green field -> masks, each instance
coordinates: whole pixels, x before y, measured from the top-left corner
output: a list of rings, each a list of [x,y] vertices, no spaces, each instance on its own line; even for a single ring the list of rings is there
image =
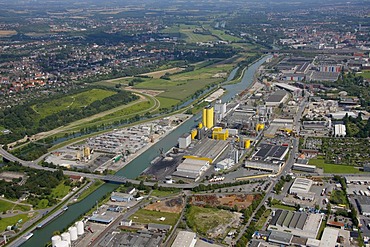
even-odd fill
[[[45,199],[41,199],[38,203],[36,207],[38,209],[43,209],[48,207],[49,201],[50,200]]]
[[[160,104],[160,108],[169,108],[173,106],[176,106],[180,101],[175,99],[159,97],[155,97],[159,100]]]
[[[27,212],[31,210],[31,207],[30,206],[22,205],[14,205],[16,206],[12,209],[14,210],[18,210],[20,211]]]
[[[343,190],[333,190],[330,197],[330,203],[338,205],[341,204],[346,205],[348,209],[348,202],[346,194]]]
[[[34,105],[32,107],[35,112],[40,114],[41,118],[43,118],[52,114],[59,112],[63,110],[80,108],[89,105],[94,101],[101,100],[114,94],[116,94],[116,92],[108,90],[98,89],[92,89],[87,91],[57,99],[47,102]]]
[[[221,64],[223,65],[205,67],[192,71],[169,76],[171,80],[144,78],[144,82],[139,83],[135,85],[135,88],[140,89],[150,89],[154,90],[165,91],[159,95],[159,97],[172,99],[177,100],[184,100],[188,97],[192,95],[197,91],[202,89],[211,84],[220,82],[225,80],[222,78],[214,78],[215,75],[219,73],[229,73],[232,69],[234,65],[228,64]]]
[[[271,207],[274,208],[286,210],[295,211],[296,209],[294,207],[286,205],[280,204],[275,204]]]
[[[319,158],[314,159],[310,159],[309,162],[310,165],[314,165],[318,167],[318,168],[322,168],[324,171],[324,173],[336,173],[341,174],[339,173],[346,174],[357,173],[361,173],[361,171],[352,166],[345,165],[331,164],[327,164],[324,159],[319,157]]]
[[[0,212],[4,212],[8,210],[11,210],[13,208],[14,204],[6,201],[0,200]]]
[[[209,230],[213,229],[219,225],[229,223],[233,216],[231,212],[225,210],[221,210],[214,208],[205,208],[196,206],[192,206],[188,209],[186,217],[188,226],[196,232],[206,235]]]
[[[174,226],[178,220],[179,214],[163,212],[153,211],[143,209],[139,209],[134,215],[130,216],[130,220],[131,219],[135,222],[141,223],[144,224],[153,223],[162,224],[166,224]],[[166,217],[164,221],[161,221],[158,219],[162,217]]]
[[[4,231],[7,227],[7,226],[11,226],[15,225],[18,221],[22,219],[22,224],[28,220],[29,220],[29,218],[27,214],[21,214],[13,217],[6,218],[2,218],[0,221],[0,231]]]
[[[179,193],[180,192],[179,190],[173,191],[167,191],[153,190],[150,195],[156,197],[165,197],[175,195]]]
[[[269,209],[268,210],[267,209],[261,217],[256,224],[256,228],[259,230],[263,230],[261,229],[263,228],[265,224],[267,219],[271,213],[271,211],[273,210]]]
[[[200,26],[192,25],[188,25],[180,24],[182,25],[174,26],[170,27],[163,30],[162,31],[162,32],[167,33],[180,33],[182,34],[182,38],[184,37],[186,42],[193,43],[200,42],[217,41],[217,38],[212,35],[208,34],[194,33],[195,30],[198,29],[200,30],[202,28]]]
[[[359,75],[366,79],[370,79],[370,70],[364,70],[366,71],[363,71],[360,73],[357,74]]]
[[[53,197],[61,199],[62,198],[68,194],[71,188],[72,187],[64,185],[64,183],[60,183],[58,186],[53,189],[51,194]]]

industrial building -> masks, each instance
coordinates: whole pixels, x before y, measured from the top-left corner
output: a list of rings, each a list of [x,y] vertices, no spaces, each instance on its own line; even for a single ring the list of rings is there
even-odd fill
[[[131,202],[129,201],[133,200],[133,196],[130,194],[123,193],[117,192],[113,192],[111,195],[111,201],[124,202]]]
[[[313,173],[316,171],[316,167],[317,166],[304,164],[294,163],[292,169],[297,171],[301,171]]]
[[[187,133],[188,134],[184,134],[178,139],[179,147],[180,149],[184,149],[188,147],[191,143],[191,134]]]
[[[172,247],[194,247],[197,241],[195,233],[186,231],[180,231],[177,236],[175,240],[172,245]]]
[[[220,122],[226,115],[227,110],[227,106],[226,103],[222,103],[221,100],[217,100],[215,104],[214,109],[215,119],[214,117],[215,122]]]
[[[334,136],[337,137],[345,137],[346,135],[346,126],[343,124],[335,124],[334,127]]]
[[[274,243],[284,245],[290,245],[293,238],[293,235],[289,233],[285,232],[273,231],[272,230],[269,236],[268,241]]]
[[[275,145],[263,143],[259,145],[257,149],[258,151],[252,156],[253,160],[263,161],[272,160],[284,160],[284,158],[287,154],[289,150],[290,149],[286,146]]]
[[[166,234],[160,233],[155,233],[148,231],[138,231],[137,233],[127,232],[112,232],[108,234],[102,239],[97,246],[102,247],[114,247],[118,246],[123,247],[133,247],[131,246],[140,247],[156,247],[160,246]]]
[[[212,106],[208,106],[204,108],[202,114],[202,120],[203,126],[209,129],[211,129],[214,125],[214,108]]]
[[[355,201],[359,210],[360,213],[365,216],[370,216],[370,197],[364,196],[357,196],[355,199]]]
[[[315,193],[311,192],[310,191],[311,188],[313,184],[313,181],[309,179],[301,178],[296,178],[290,188],[289,193],[290,194],[294,195],[303,200],[314,200]]]
[[[215,165],[215,167],[221,170],[225,170],[230,168],[234,166],[235,165],[235,161],[232,159],[229,158],[225,159],[219,162]]]
[[[210,163],[208,160],[204,160],[187,158],[178,166],[176,170],[173,174],[173,176],[190,179],[196,181],[197,181],[204,172],[209,169],[210,165]]]
[[[340,230],[336,228],[326,227],[324,230],[322,237],[320,241],[320,247],[333,247],[337,246],[337,241],[339,234]]]
[[[257,170],[266,171],[270,172],[275,173],[279,172],[282,167],[284,163],[280,161],[276,162],[265,162],[251,161],[247,160],[244,165],[245,168]]]
[[[92,216],[88,218],[89,221],[102,224],[109,224],[113,221],[114,217],[112,216],[107,215],[93,214]]]
[[[220,140],[216,140],[205,138],[207,139],[203,139],[197,143],[197,144],[191,151],[191,156],[201,157],[205,157],[209,159],[211,163],[217,159],[229,146],[229,142],[228,141]]]
[[[278,90],[269,96],[266,101],[266,106],[278,106],[282,103],[286,102],[288,99],[288,93],[286,91],[282,90]]]
[[[229,137],[229,133],[228,129],[223,129],[220,127],[214,127],[212,133],[212,139],[219,140],[225,140]]]
[[[310,214],[302,212],[296,212],[285,210],[280,209],[275,211],[271,220],[268,230],[274,230],[280,232],[278,233],[284,232],[288,232],[295,236],[297,236],[315,239],[319,230],[323,217],[323,215],[319,214]]]

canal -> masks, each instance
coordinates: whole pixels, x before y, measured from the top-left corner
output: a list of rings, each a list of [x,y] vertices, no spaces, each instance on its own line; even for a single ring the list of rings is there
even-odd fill
[[[106,183],[81,201],[70,206],[66,212],[41,229],[34,230],[34,236],[20,246],[25,247],[43,247],[48,242],[49,242],[54,231],[61,231],[66,228],[74,222],[81,216],[91,209],[103,196],[113,191],[118,185]],[[144,170],[148,167],[153,159],[159,155],[159,150],[162,149],[166,152],[176,144],[179,136],[195,127],[196,123],[193,120],[200,116],[198,115],[191,118],[151,147],[115,174],[134,179]],[[222,97],[223,102],[229,101],[238,93],[242,91],[252,83],[255,72],[258,70],[259,66],[265,62],[268,57],[266,56],[251,65],[246,70],[240,83],[227,85],[223,86],[227,91]],[[231,80],[234,76],[238,68],[236,68],[231,73],[228,80]]]

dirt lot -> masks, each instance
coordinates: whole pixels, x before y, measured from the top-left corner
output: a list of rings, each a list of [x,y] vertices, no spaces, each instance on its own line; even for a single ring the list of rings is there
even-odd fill
[[[209,205],[213,207],[216,207],[221,205],[223,206],[227,206],[231,208],[235,206],[236,205],[239,209],[246,208],[251,204],[253,200],[255,200],[258,195],[242,194],[229,194],[227,195],[196,195],[191,198],[191,202],[190,202],[192,205],[201,206]]]
[[[7,37],[17,34],[17,31],[13,30],[0,30],[0,37]]]
[[[179,197],[175,198],[163,201],[156,202],[145,207],[146,210],[156,211],[172,213],[180,213],[182,210],[184,205],[184,201],[183,198]]]

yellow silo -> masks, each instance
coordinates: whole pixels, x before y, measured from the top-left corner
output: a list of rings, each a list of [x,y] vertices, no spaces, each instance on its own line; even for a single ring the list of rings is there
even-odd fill
[[[259,131],[264,129],[264,124],[257,124],[256,127],[256,131]]]
[[[89,158],[90,156],[90,149],[87,145],[85,148],[84,146],[83,154],[84,152],[84,157]]]
[[[207,127],[207,110],[205,107],[203,110],[202,118],[202,122],[203,126]]]
[[[206,124],[207,122],[206,126],[208,129],[212,128],[214,125],[214,111],[213,107],[210,107],[206,108]]]
[[[244,145],[245,149],[249,149],[251,144],[251,141],[248,139],[244,141]]]
[[[191,132],[191,139],[195,139],[195,138],[197,135],[197,129],[193,129]]]
[[[203,128],[203,124],[200,122],[198,125],[199,130],[200,129]]]

